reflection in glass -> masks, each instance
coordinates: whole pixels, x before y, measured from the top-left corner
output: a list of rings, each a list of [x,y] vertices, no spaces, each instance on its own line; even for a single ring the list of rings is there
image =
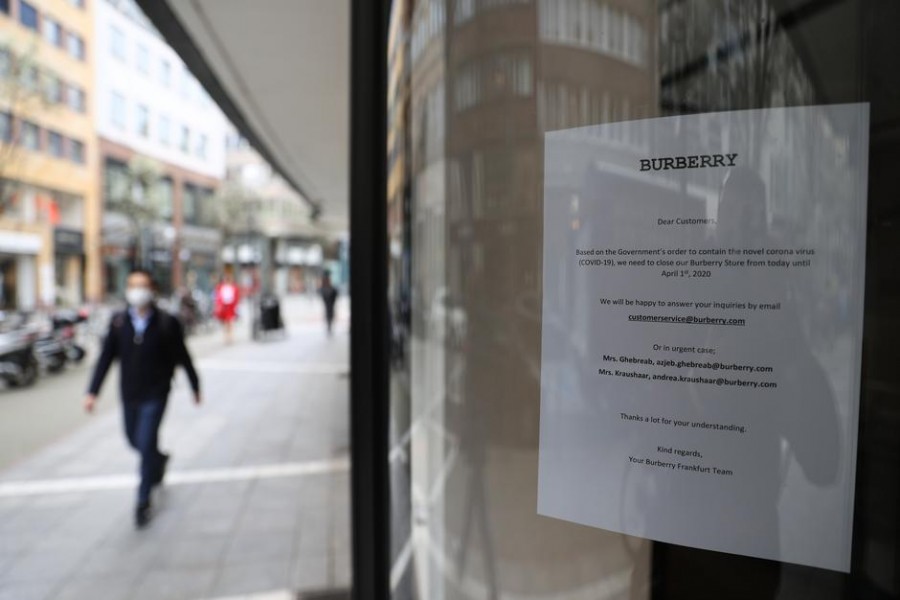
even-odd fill
[[[640,1],[594,0],[394,0],[389,57],[388,215],[392,378],[393,589],[396,598],[643,598],[652,597],[854,597],[854,589],[900,592],[893,564],[900,486],[886,487],[884,475],[897,469],[884,438],[861,437],[860,481],[853,576],[844,580],[825,571],[660,544],[650,542],[537,516],[543,286],[543,187],[555,186],[568,196],[571,229],[589,227],[581,188],[611,186],[609,171],[646,152],[654,142],[645,127],[615,124],[660,116],[861,101],[872,102],[869,255],[896,252],[894,238],[881,226],[897,214],[888,190],[897,188],[897,135],[886,124],[900,118],[900,84],[887,57],[900,54],[888,23],[897,22],[899,10],[881,2],[864,5],[857,0]],[[711,118],[704,127],[677,132],[714,149],[737,143],[748,149],[749,165],[765,182],[765,225],[773,238],[826,240],[826,276],[789,283],[798,330],[839,396],[848,383],[827,361],[835,339],[849,331],[846,306],[832,316],[816,298],[842,296],[853,267],[842,254],[850,232],[841,207],[817,207],[823,192],[845,184],[833,173],[810,166],[788,170],[786,156],[798,161],[812,148],[827,148],[836,161],[848,160],[841,131],[818,125],[787,130],[777,121],[726,127]],[[897,397],[896,353],[885,334],[869,338],[869,378],[877,382],[863,401],[863,425],[890,432],[887,405]],[[544,173],[544,132],[610,123],[609,127],[571,131],[588,155],[606,165]],[[896,272],[869,260],[866,322],[896,333]],[[723,180],[706,172],[678,179],[687,211],[715,217]],[[591,305],[559,275],[558,293],[573,321],[587,318]],[[610,243],[627,240],[629,219],[642,217],[641,207],[626,207],[608,219]],[[802,467],[780,448],[772,456],[781,474]],[[570,370],[557,373],[560,388],[580,385]],[[587,348],[587,332],[572,338],[573,348]],[[790,536],[790,524],[781,523],[780,543]],[[572,181],[577,169],[594,179]],[[812,326],[829,322],[833,332]]]

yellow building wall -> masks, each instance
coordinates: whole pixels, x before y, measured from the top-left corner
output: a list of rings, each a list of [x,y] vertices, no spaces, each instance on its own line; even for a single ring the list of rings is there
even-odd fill
[[[100,301],[101,287],[101,190],[98,141],[95,125],[94,55],[99,50],[93,47],[94,33],[93,5],[96,0],[89,0],[84,10],[59,0],[29,0],[43,18],[49,16],[62,25],[64,30],[76,33],[85,41],[87,58],[83,61],[69,55],[67,49],[57,47],[44,40],[42,33],[35,33],[20,24],[16,15],[0,15],[0,41],[15,54],[24,55],[40,69],[54,73],[67,83],[79,86],[86,93],[86,112],[75,112],[65,104],[51,106],[41,102],[18,103],[15,107],[3,106],[16,112],[16,116],[32,121],[45,130],[51,129],[69,138],[81,141],[85,146],[85,164],[76,164],[69,160],[52,157],[46,147],[38,153],[19,148],[14,151],[12,161],[0,169],[0,176],[37,187],[68,193],[82,198],[85,263],[85,295],[89,301]],[[52,267],[54,262],[53,231],[48,225],[43,233],[47,249],[39,255],[38,270]],[[10,94],[0,99],[0,106],[9,103]],[[46,295],[39,289],[38,298]]]

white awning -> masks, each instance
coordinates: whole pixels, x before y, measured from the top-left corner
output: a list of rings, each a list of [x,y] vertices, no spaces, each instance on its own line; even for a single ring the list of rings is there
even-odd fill
[[[320,224],[331,232],[346,231],[348,210],[349,78],[349,2],[329,0],[269,0],[249,3],[244,0],[138,0],[152,21],[226,113],[282,175],[310,201],[321,208]],[[222,101],[230,102],[239,115],[231,114]]]

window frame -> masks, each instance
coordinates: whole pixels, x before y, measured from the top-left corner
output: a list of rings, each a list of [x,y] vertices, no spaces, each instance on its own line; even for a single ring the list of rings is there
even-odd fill
[[[110,96],[110,124],[114,127],[120,130],[127,130],[127,100],[124,95],[116,91],[111,91]],[[119,115],[118,107],[121,107],[121,114]],[[118,116],[121,116],[121,121],[118,120]]]
[[[208,158],[209,136],[205,134],[198,134],[195,149],[196,157],[204,159]]]
[[[45,98],[50,104],[57,105],[65,103],[67,95],[67,86],[65,81],[53,72],[45,71],[44,76],[44,92]]]
[[[67,158],[67,149],[66,138],[60,132],[53,130],[47,130],[47,150],[49,155],[55,158],[62,159]],[[58,147],[53,143],[58,140]]]
[[[68,30],[66,38],[66,49],[70,56],[81,61],[86,61],[86,44],[84,38],[78,34]]]
[[[190,149],[191,131],[189,125],[182,124],[180,129],[179,148],[182,152],[186,154],[190,154]]]
[[[70,161],[76,164],[82,165],[86,165],[86,146],[83,141],[70,138],[68,141],[68,150],[67,154]]]
[[[81,114],[87,113],[87,106],[86,93],[84,89],[74,84],[67,84],[66,103],[70,109]]]
[[[151,62],[150,50],[146,45],[138,42],[136,44],[136,53],[135,51],[136,58],[135,63],[139,72],[145,75],[149,75],[151,70],[150,66]]]
[[[14,119],[11,113],[7,111],[0,111],[0,140],[7,143],[13,142],[14,138]]]
[[[151,130],[150,121],[150,110],[147,104],[139,103],[136,108],[136,132],[141,138],[149,139]]]
[[[166,114],[159,114],[157,121],[157,138],[160,144],[166,147],[171,147],[171,131],[172,121]]]
[[[172,80],[172,66],[170,61],[165,58],[161,58],[159,64],[159,81],[162,86],[166,88],[171,88]]]
[[[24,27],[37,33],[41,33],[41,22],[40,13],[36,7],[25,0],[19,0],[18,13],[18,23]],[[33,23],[29,21],[26,21],[26,15],[33,16]]]
[[[109,26],[110,52],[113,57],[123,62],[127,62],[127,40],[125,32],[121,28],[116,25],[111,23]]]
[[[39,152],[43,149],[42,138],[42,129],[38,124],[22,118],[19,123],[19,137],[18,141],[20,146],[28,151]],[[27,134],[27,132],[33,132],[35,142],[33,145],[27,142],[30,138]]]
[[[62,47],[65,33],[65,31],[61,23],[52,17],[45,16],[42,20],[42,27],[43,39],[48,43],[58,48]],[[54,36],[49,34],[54,31]]]

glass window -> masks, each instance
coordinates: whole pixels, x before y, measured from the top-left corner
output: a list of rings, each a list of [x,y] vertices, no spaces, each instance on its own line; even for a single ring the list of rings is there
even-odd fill
[[[240,147],[241,140],[242,138],[239,134],[230,132],[226,134],[225,139],[225,143],[226,149],[236,149]]]
[[[464,598],[768,599],[831,598],[900,598],[900,493],[893,474],[900,454],[897,330],[900,290],[897,192],[900,169],[900,75],[895,64],[900,4],[856,0],[825,2],[533,0],[537,22],[505,0],[393,0],[397,40],[409,40],[408,48],[391,55],[390,140],[410,140],[390,174],[387,213],[387,262],[391,348],[391,445],[393,598]],[[629,405],[671,408],[679,396],[698,412],[716,416],[752,413],[764,431],[799,399],[786,393],[773,412],[717,388],[608,383],[603,352],[624,345],[651,356],[660,336],[683,340],[687,327],[619,327],[629,310],[606,315],[596,300],[621,273],[598,269],[588,276],[567,254],[569,248],[718,247],[734,231],[782,248],[818,243],[816,263],[766,287],[750,287],[758,273],[736,274],[725,295],[781,295],[785,330],[756,328],[768,318],[756,312],[752,327],[764,346],[729,348],[757,360],[793,332],[801,352],[780,367],[801,393],[829,399],[759,442],[761,465],[735,487],[716,477],[698,476],[679,490],[677,476],[625,464],[619,477],[597,478],[598,466],[621,459],[590,445],[617,414],[625,388]],[[843,538],[847,573],[659,542],[566,523],[540,515],[592,511],[603,497],[605,514],[594,522],[636,533],[674,530],[706,527],[716,495],[733,490],[737,505],[758,511],[746,530],[725,534],[727,517],[703,539],[768,540],[763,556],[793,558]],[[679,148],[745,153],[743,169],[686,169],[652,178],[637,162]],[[668,440],[717,447],[718,437],[630,425],[617,441],[629,452],[640,447],[658,463]],[[658,280],[646,287],[695,302],[727,287],[718,282]],[[799,435],[822,441],[859,437],[858,445],[835,455],[807,446],[792,429],[807,418],[819,424]],[[657,217],[683,218],[688,212],[710,219],[696,229],[656,227]],[[547,432],[562,421],[573,437],[547,454]],[[432,14],[435,3],[451,7],[456,26],[440,29]],[[845,351],[862,329],[866,358],[862,367]],[[435,94],[442,82],[450,105],[434,126]],[[571,478],[567,487],[545,484],[546,465]],[[541,414],[541,407],[571,396],[585,399],[554,412]],[[823,528],[809,526],[840,503],[841,509]],[[851,260],[863,229],[868,253]],[[567,327],[563,343],[547,345],[560,327]],[[710,340],[732,335],[706,330],[697,337]],[[840,435],[827,425],[837,408]],[[856,115],[839,116],[851,102]],[[724,193],[731,180],[738,197]],[[832,199],[850,189],[844,204]]]
[[[182,204],[183,217],[186,223],[194,225],[198,224],[198,206],[199,202],[198,195],[198,188],[191,184],[186,183],[183,185]]]
[[[62,29],[59,23],[50,17],[45,17],[43,20],[43,28],[45,40],[55,46],[61,47],[63,44],[63,34]]]
[[[48,103],[55,104],[59,104],[63,102],[64,89],[64,85],[60,78],[53,74],[46,74],[45,85],[45,96]]]
[[[148,48],[142,44],[137,44],[137,66],[139,71],[145,74],[149,74],[150,68],[150,56]]]
[[[191,94],[191,77],[190,73],[186,67],[183,67],[179,79],[179,93],[182,98],[189,99]]]
[[[13,68],[13,58],[11,53],[8,48],[0,47],[0,76],[7,77],[11,75]]]
[[[206,158],[207,156],[208,137],[204,133],[198,136],[196,151],[197,156],[201,158]]]
[[[158,138],[160,143],[165,146],[169,146],[171,143],[171,126],[170,119],[164,115],[160,115],[158,122]]]
[[[0,140],[7,142],[12,141],[12,116],[7,112],[0,112]]]
[[[31,64],[27,64],[23,66],[22,65],[20,74],[21,84],[24,89],[29,92],[39,92],[39,83],[40,75],[37,67]]]
[[[199,224],[208,227],[212,227],[216,226],[217,220],[215,201],[214,197],[215,193],[212,189],[204,187],[199,189],[198,195],[199,207]]]
[[[76,34],[70,32],[68,35],[68,52],[73,57],[80,60],[84,60],[86,56],[86,50],[85,43],[82,37]]]
[[[174,194],[173,180],[168,177],[164,177],[159,180],[157,194],[159,215],[162,219],[167,220],[173,216]]]
[[[179,146],[182,152],[186,153],[190,153],[190,131],[188,126],[182,126],[181,129],[180,141]]]
[[[127,113],[126,100],[124,96],[116,92],[111,92],[110,116],[111,122],[116,128],[125,129],[127,121]]]
[[[67,95],[69,107],[74,111],[82,113],[86,112],[86,95],[84,90],[75,86],[70,85],[68,89],[68,93]]]
[[[30,150],[37,151],[41,149],[41,131],[38,125],[29,121],[21,121],[21,127],[20,142],[23,147]]]
[[[38,13],[35,7],[23,0],[19,4],[19,19],[21,24],[27,28],[37,31],[38,29]]]
[[[114,25],[110,25],[110,50],[113,56],[123,61],[127,61],[126,46],[126,38],[125,34],[121,29]]]
[[[143,137],[149,137],[150,119],[149,110],[146,105],[140,105],[137,107],[136,118],[136,125],[138,134]]]
[[[163,58],[160,62],[160,70],[159,74],[160,82],[163,86],[168,87],[171,85],[171,65],[169,61]]]
[[[126,164],[111,158],[107,158],[104,162],[103,177],[103,198],[105,206],[124,199],[130,194],[128,168]]]
[[[48,131],[48,150],[51,155],[58,158],[63,158],[65,155],[64,139],[62,135],[54,131]]]
[[[72,139],[69,143],[70,158],[74,163],[81,164],[85,164],[86,159],[84,142]]]

